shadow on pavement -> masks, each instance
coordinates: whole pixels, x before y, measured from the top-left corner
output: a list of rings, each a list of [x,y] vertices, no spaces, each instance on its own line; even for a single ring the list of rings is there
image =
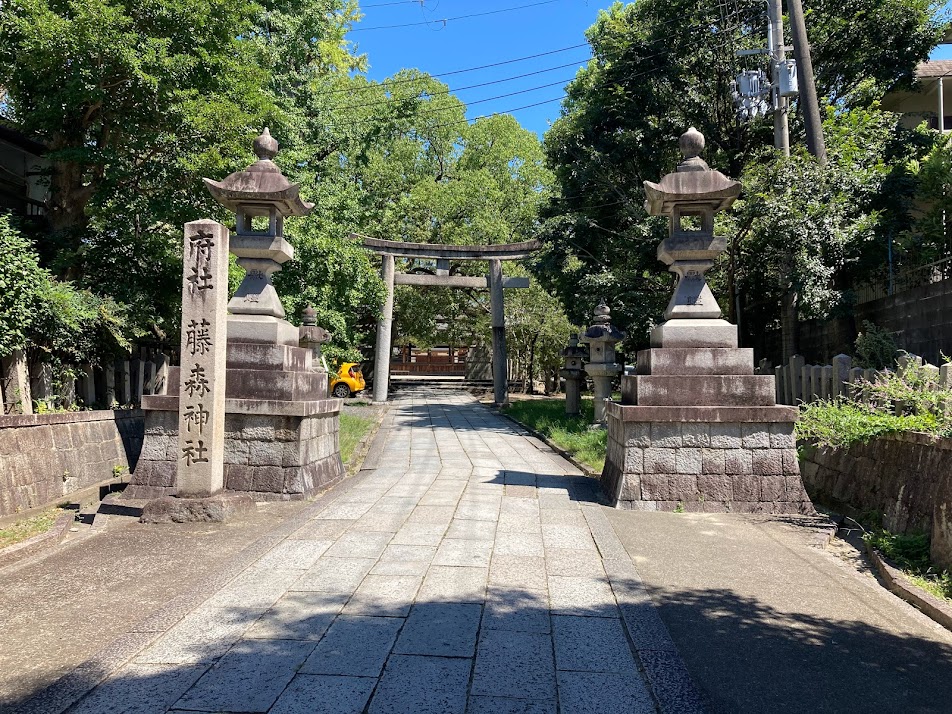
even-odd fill
[[[296,713],[300,712],[442,714],[504,714],[514,712],[579,714],[618,710],[631,714],[656,711],[615,606],[574,607],[552,613],[545,592],[491,586],[488,599],[481,592],[457,599],[422,599],[411,606],[401,599],[349,599],[342,592],[291,591],[268,607],[213,607],[214,598],[183,618],[69,710],[70,714],[147,714],[172,711]],[[22,713],[59,712],[107,674],[101,667],[83,666],[33,698],[10,703],[0,711]]]
[[[855,620],[834,620],[799,612],[786,612],[726,589],[691,590],[685,591],[652,589],[652,595],[696,683],[705,689],[714,712],[948,712],[952,706],[952,647],[913,636],[897,635]],[[798,584],[790,582],[779,586],[793,588]]]

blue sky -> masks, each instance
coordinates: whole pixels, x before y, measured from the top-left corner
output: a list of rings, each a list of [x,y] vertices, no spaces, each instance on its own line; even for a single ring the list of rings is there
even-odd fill
[[[396,2],[392,0],[361,0],[363,19],[347,37],[370,59],[369,77],[381,81],[403,68],[416,68],[431,74],[440,74],[583,45],[574,49],[481,70],[440,77],[467,105],[469,119],[561,97],[564,86],[586,62],[589,55],[584,33],[594,22],[600,8],[610,6],[610,0],[550,0],[544,4],[537,0],[435,0]],[[523,125],[541,135],[559,115],[560,102],[553,101],[513,113]],[[530,5],[522,9],[442,23],[442,19],[515,8]],[[459,89],[487,82],[495,82],[530,73],[538,74],[471,89]],[[367,28],[411,23],[427,23],[405,27],[374,30]]]
[[[403,68],[416,68],[435,75],[541,54],[550,54],[475,71],[440,77],[468,106],[468,119],[497,112],[512,112],[523,126],[542,135],[559,113],[560,99],[565,85],[589,57],[584,33],[594,22],[600,9],[610,7],[610,0],[421,0],[360,0],[364,18],[347,37],[369,58],[369,76],[379,82]],[[933,58],[952,59],[952,46],[939,47]],[[489,86],[472,86],[494,81]]]

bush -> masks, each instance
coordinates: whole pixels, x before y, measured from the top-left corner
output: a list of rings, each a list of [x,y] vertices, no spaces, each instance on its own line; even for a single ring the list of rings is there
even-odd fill
[[[856,400],[841,399],[803,404],[797,428],[798,438],[808,440],[819,446],[846,447],[853,443],[864,442],[889,433],[920,432],[941,436],[952,435],[952,416],[948,413],[952,403],[952,391],[939,389],[938,372],[935,368],[911,363],[901,370],[881,373],[878,379],[872,382],[859,382]]]
[[[30,241],[24,238],[13,224],[9,215],[0,214],[0,357],[6,356],[14,351],[25,347],[31,325],[34,319],[36,302],[48,280],[48,274],[39,267],[37,256]]]
[[[863,331],[858,334],[854,344],[856,366],[868,369],[880,369],[892,367],[899,351],[891,333],[869,321],[863,321]]]

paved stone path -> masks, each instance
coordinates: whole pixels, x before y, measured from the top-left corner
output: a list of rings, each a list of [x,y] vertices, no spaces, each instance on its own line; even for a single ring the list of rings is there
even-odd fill
[[[596,501],[595,483],[548,449],[461,392],[416,390],[397,396],[361,474],[339,487],[339,496],[167,630],[73,708],[71,713],[136,712],[307,712],[557,714],[656,712],[658,703],[680,701],[680,711],[693,710],[690,695],[677,691],[679,659],[646,597],[629,558]]]

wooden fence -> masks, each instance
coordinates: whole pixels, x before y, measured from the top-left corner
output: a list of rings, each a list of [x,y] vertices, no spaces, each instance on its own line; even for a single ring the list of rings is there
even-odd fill
[[[778,404],[792,405],[820,400],[854,396],[860,389],[859,384],[865,382],[875,382],[882,373],[878,370],[853,367],[850,356],[841,354],[834,358],[831,365],[807,365],[803,357],[794,356],[787,365],[775,367],[767,360],[761,360],[756,370],[757,374],[771,374],[775,375],[776,400]],[[952,389],[952,363],[939,366],[924,364],[922,358],[912,355],[902,355],[898,361],[898,369],[902,370],[911,364],[935,372],[935,382],[942,389]]]
[[[2,388],[3,414],[29,414],[38,411],[102,408],[140,407],[142,395],[166,394],[170,357],[162,352],[150,351],[137,358],[98,365],[80,365],[76,378],[57,388],[50,365],[41,363],[30,365],[22,352],[16,352],[0,361],[0,384]]]

